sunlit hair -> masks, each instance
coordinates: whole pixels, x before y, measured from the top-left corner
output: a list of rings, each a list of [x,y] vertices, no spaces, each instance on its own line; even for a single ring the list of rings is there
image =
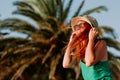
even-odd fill
[[[84,58],[85,56],[85,52],[88,42],[88,38],[89,32],[91,28],[91,27],[86,21],[84,28],[85,26],[85,30],[81,33],[80,32],[79,37],[75,38],[74,41],[71,42],[73,43],[68,46],[69,47],[71,51],[70,52],[74,54],[77,58],[78,60],[79,58],[79,60]],[[83,43],[84,40],[84,45]]]

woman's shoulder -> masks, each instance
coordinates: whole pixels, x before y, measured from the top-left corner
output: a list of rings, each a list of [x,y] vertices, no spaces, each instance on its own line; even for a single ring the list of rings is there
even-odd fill
[[[95,46],[95,50],[97,55],[98,56],[100,61],[106,61],[108,58],[107,52],[107,48],[106,41],[104,40],[98,40]]]
[[[100,43],[98,44],[104,45],[102,44],[106,45],[106,41],[103,39],[96,39],[95,43],[96,41],[96,44]]]
[[[105,48],[107,46],[106,41],[102,39],[98,39],[97,41],[96,39],[95,48],[101,47],[99,48]]]

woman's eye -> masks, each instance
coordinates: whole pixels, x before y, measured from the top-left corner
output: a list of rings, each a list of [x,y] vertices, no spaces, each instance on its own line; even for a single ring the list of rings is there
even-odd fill
[[[76,29],[78,28],[81,27],[77,25],[73,27]]]
[[[86,25],[83,23],[81,23],[76,25],[75,24],[74,29],[77,29]]]

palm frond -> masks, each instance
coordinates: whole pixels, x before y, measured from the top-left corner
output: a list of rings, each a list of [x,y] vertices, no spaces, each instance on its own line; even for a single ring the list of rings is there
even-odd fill
[[[7,80],[11,79],[15,80],[19,79],[23,80],[22,78],[26,79],[27,80],[46,80],[51,79],[62,80],[66,79],[67,80],[74,79],[72,80],[77,79],[83,80],[81,78],[80,71],[78,71],[80,67],[77,64],[76,68],[74,65],[71,69],[63,69],[62,64],[63,57],[64,53],[64,49],[70,37],[71,32],[70,21],[67,22],[68,15],[72,6],[73,2],[73,0],[68,0],[70,1],[64,0],[27,0],[23,1],[17,1],[13,4],[17,7],[17,10],[13,12],[13,14],[17,14],[28,17],[28,18],[33,20],[38,26],[38,28],[28,22],[24,20],[12,18],[8,19],[0,20],[0,33],[2,33],[3,38],[0,38],[0,67],[0,80]],[[110,47],[114,48],[119,51],[120,49],[120,42],[116,40],[115,41],[116,36],[114,31],[111,27],[107,26],[100,26],[102,27],[98,27],[99,32],[102,37],[106,42],[108,47]],[[87,11],[82,14],[80,12],[84,6],[85,0],[83,0],[79,6],[78,7],[73,16],[68,16],[71,18],[74,16],[91,14],[95,12],[99,13],[102,11],[107,11],[107,8],[104,6],[99,6],[95,8],[91,9]],[[109,60],[112,68],[111,68],[114,74],[118,76],[119,73],[120,75],[120,65],[118,65],[120,62],[119,60],[120,58],[115,56],[108,51],[109,55]],[[3,37],[7,34],[3,35],[2,30],[6,30],[7,29],[12,32],[14,31],[26,34],[29,36],[25,38],[24,38],[14,37],[16,36],[8,37]],[[112,37],[105,36],[105,34],[112,36]],[[67,4],[64,3],[67,2]]]
[[[68,14],[72,5],[73,1],[74,0],[70,0],[67,6],[64,10],[63,18],[61,19],[63,19],[62,22],[64,19],[65,21],[68,16]]]
[[[36,31],[37,30],[34,26],[23,20],[17,19],[11,18],[13,19],[6,19],[0,22],[0,29],[2,30],[7,29],[11,31],[17,31],[23,33],[29,34]]]
[[[98,6],[98,7],[88,10],[81,14],[82,15],[88,15],[95,12],[100,13],[102,11],[107,11],[108,9],[104,6]]]
[[[19,7],[17,8],[19,9],[20,8],[27,9],[33,11],[34,11],[34,10],[31,5],[30,6],[27,2],[23,1],[16,1],[12,4]]]
[[[112,36],[115,40],[117,36],[115,33],[115,32],[112,27],[108,26],[100,26],[99,29],[99,33],[100,31],[101,35],[106,34],[111,35],[111,38]]]
[[[11,79],[12,80],[17,80],[22,74],[27,67],[29,67],[30,64],[32,64],[40,57],[39,54],[35,56],[31,59],[26,60],[22,65],[23,66],[20,66]]]
[[[56,0],[57,2],[57,7],[56,5],[57,9],[56,16],[57,20],[61,23],[62,21],[62,17],[59,16],[63,16],[63,7],[62,0]]]
[[[83,0],[78,8],[75,13],[73,17],[78,16],[80,12],[84,5],[85,1],[86,0]]]
[[[20,11],[14,11],[13,14],[18,14],[23,15],[29,17],[34,20],[38,22],[38,21],[42,20],[42,16],[32,11],[21,9],[18,10]]]
[[[119,42],[116,40],[112,39],[108,37],[104,37],[103,39],[107,42],[107,46],[112,47],[118,50],[120,50],[120,42]]]

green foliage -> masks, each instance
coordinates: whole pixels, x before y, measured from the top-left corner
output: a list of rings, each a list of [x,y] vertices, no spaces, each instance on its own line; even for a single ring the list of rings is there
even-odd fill
[[[38,28],[27,21],[19,19],[14,18],[1,20],[0,23],[0,33],[3,30],[7,30],[10,32],[6,34],[2,33],[1,33],[0,40],[0,48],[1,52],[0,57],[0,80],[72,80],[70,79],[77,80],[83,80],[79,71],[75,70],[80,68],[79,67],[76,63],[71,69],[64,69],[62,66],[62,61],[66,44],[68,42],[71,31],[70,22],[66,23],[67,21],[68,15],[70,12],[71,7],[73,2],[73,0],[26,0],[23,1],[16,1],[13,5],[17,6],[17,10],[13,12],[13,14],[17,14],[28,17],[28,18],[33,20],[38,26]],[[120,50],[120,42],[116,41],[114,38],[116,37],[112,28],[105,26],[103,27],[99,27],[99,32],[102,38],[106,40],[108,47],[112,47],[116,49],[116,50]],[[75,16],[88,14],[86,15],[88,15],[95,12],[107,11],[107,8],[104,6],[99,6],[96,8],[88,10],[84,13],[80,13],[84,5],[85,1],[86,0],[83,0],[79,6],[78,7],[74,15],[72,16],[68,16],[71,18]],[[120,74],[120,70],[119,65],[116,64],[120,63],[119,59],[114,56],[108,51],[110,55],[109,54],[110,58],[109,58],[115,76]],[[23,34],[28,36],[24,38],[15,36],[9,37],[5,36],[12,32],[18,32]],[[113,36],[112,38],[110,37],[105,37],[104,33]],[[114,64],[113,65],[114,61],[118,62]],[[119,71],[115,74],[116,70]],[[67,5],[65,5],[65,2],[67,2]]]

